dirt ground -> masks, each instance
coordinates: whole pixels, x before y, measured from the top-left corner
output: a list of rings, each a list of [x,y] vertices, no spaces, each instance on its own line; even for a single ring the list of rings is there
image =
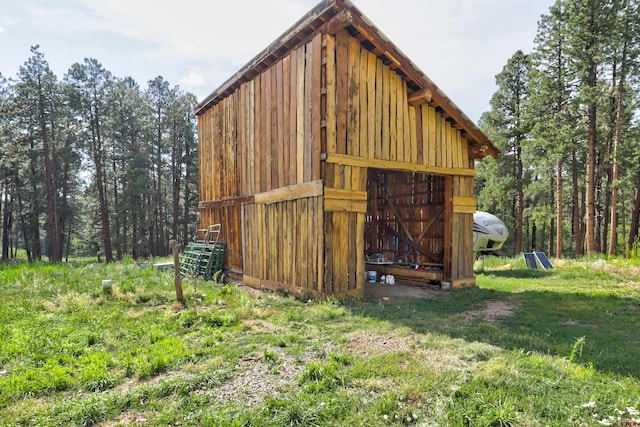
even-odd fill
[[[418,298],[436,298],[445,296],[451,291],[443,291],[434,286],[415,286],[396,284],[392,285],[366,282],[365,287],[365,299],[387,303],[396,303],[407,297]],[[235,283],[240,286],[245,290],[257,296],[265,292],[243,284],[240,282]]]
[[[407,297],[418,298],[437,298],[446,295],[449,291],[443,291],[434,286],[421,286],[394,284],[393,285],[367,282],[365,285],[365,298],[389,303],[398,302]]]

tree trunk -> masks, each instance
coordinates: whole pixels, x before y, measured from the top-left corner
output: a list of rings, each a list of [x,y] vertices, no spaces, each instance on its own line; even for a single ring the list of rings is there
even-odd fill
[[[637,173],[637,180],[635,194],[634,204],[631,218],[629,235],[628,246],[629,251],[633,250],[634,246],[638,240],[639,227],[640,223],[640,168]]]
[[[549,238],[547,248],[547,252],[550,257],[552,256],[555,248],[555,220],[554,216],[550,213],[549,220]],[[554,200],[555,184],[552,177],[550,188],[550,199],[549,197],[550,212],[553,208]]]
[[[560,159],[556,165],[556,251],[555,255],[558,259],[562,258],[563,254],[563,191],[562,168],[562,162]]]
[[[626,71],[627,39],[625,38],[623,44],[622,60],[618,90],[616,108],[615,133],[613,141],[612,168],[611,176],[612,184],[611,194],[610,225],[610,238],[608,252],[609,255],[617,255],[618,234],[617,233],[617,210],[618,188],[617,184],[619,173],[619,166],[618,155],[620,147],[622,124],[622,117],[624,90]]]
[[[8,183],[5,183],[3,194],[3,208],[2,239],[2,260],[7,261],[9,258],[9,236],[11,228],[11,218],[12,202],[10,205],[10,197],[8,191]]]
[[[537,240],[537,229],[536,222],[532,220],[531,233],[530,250],[536,250]]]
[[[522,179],[523,175],[523,167],[521,157],[522,151],[519,140],[516,146],[516,180],[517,184],[516,197],[516,212],[514,236],[514,251],[516,255],[522,252],[522,247],[524,206],[524,199]]]
[[[189,241],[189,233],[190,211],[190,200],[191,196],[190,191],[190,174],[191,162],[190,158],[191,157],[189,140],[185,145],[185,177],[184,181],[185,185],[184,192],[184,207],[183,230],[182,232],[183,236],[182,243],[185,244]]]
[[[98,192],[101,226],[102,239],[104,247],[105,262],[109,263],[113,261],[108,210],[105,183],[104,169],[102,154],[102,143],[100,129],[100,124],[98,111],[95,112],[95,117],[92,110],[91,115],[91,119],[94,126],[94,153],[93,158],[96,171],[96,184]]]
[[[42,134],[43,149],[45,168],[45,184],[47,204],[47,216],[49,240],[49,246],[48,255],[50,260],[58,262],[62,260],[62,255],[60,251],[60,234],[57,204],[57,189],[54,168],[52,164],[52,154],[47,130],[43,95],[41,95],[39,101],[39,108],[40,130]]]
[[[586,208],[586,225],[585,229],[586,247],[586,251],[587,255],[592,255],[596,250],[596,241],[595,237],[596,221],[595,196],[596,188],[596,174],[595,170],[596,166],[597,118],[597,105],[595,100],[590,100],[587,107],[588,121],[588,140],[586,166],[586,196],[585,200]],[[597,84],[597,65],[592,58],[589,63],[587,87],[591,88],[595,88]]]
[[[576,246],[575,253],[577,258],[581,257],[584,253],[583,251],[584,245],[582,238],[580,205],[580,199],[579,201],[580,190],[578,182],[578,165],[575,145],[572,149],[572,185],[573,189],[572,194],[572,206],[573,210],[572,214],[573,232]]]

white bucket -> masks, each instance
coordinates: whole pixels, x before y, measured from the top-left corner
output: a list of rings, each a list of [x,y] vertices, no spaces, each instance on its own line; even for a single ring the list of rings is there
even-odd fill
[[[112,281],[110,280],[102,280],[102,286],[103,292],[108,293],[110,294],[112,290]]]
[[[370,283],[376,282],[377,278],[377,272],[375,271],[367,271],[367,278]]]

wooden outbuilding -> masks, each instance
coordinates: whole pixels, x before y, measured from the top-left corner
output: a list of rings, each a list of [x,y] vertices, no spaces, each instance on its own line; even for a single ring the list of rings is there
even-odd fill
[[[282,288],[301,296],[363,296],[367,270],[394,275],[396,284],[438,282],[455,287],[475,284],[473,265],[474,161],[499,152],[467,116],[348,0],[324,0],[197,106],[200,172],[200,212],[202,228],[214,223],[222,223],[222,240],[227,242],[226,269],[249,285],[273,289]]]

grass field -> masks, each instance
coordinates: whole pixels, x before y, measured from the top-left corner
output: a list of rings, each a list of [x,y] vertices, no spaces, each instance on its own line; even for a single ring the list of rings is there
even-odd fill
[[[520,259],[488,259],[477,264],[479,287],[464,290],[433,292],[429,298],[346,301],[299,301],[283,294],[253,292],[241,287],[199,281],[194,294],[193,279],[185,281],[186,308],[176,303],[171,274],[127,264],[33,265],[0,265],[0,426],[134,425],[243,426],[380,426],[389,425],[442,426],[499,426],[640,425],[640,264],[622,260],[560,261],[552,271],[527,270]],[[101,280],[112,279],[113,293],[103,293]]]

